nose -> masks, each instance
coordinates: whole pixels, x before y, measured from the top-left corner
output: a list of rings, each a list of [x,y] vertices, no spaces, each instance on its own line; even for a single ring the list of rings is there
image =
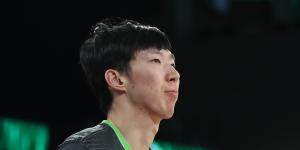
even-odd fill
[[[180,76],[179,72],[173,67],[171,66],[168,72],[167,76],[167,80],[168,82],[172,82],[176,83],[179,82]]]

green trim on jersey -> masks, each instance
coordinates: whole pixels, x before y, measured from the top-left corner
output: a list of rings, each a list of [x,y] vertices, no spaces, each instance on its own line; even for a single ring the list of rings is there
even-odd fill
[[[129,144],[124,137],[118,128],[112,121],[108,120],[103,120],[102,123],[104,123],[111,127],[117,136],[120,142],[125,150],[132,150],[131,146]]]

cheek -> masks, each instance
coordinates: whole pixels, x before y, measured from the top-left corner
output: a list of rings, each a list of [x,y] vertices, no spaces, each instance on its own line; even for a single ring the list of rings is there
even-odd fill
[[[160,86],[161,88],[162,80],[162,74],[161,74],[158,72],[153,71],[149,70],[145,70],[136,73],[133,79],[134,81],[134,85],[136,85],[135,89],[136,88],[139,88],[141,91],[141,89],[146,90],[149,92],[159,90]]]

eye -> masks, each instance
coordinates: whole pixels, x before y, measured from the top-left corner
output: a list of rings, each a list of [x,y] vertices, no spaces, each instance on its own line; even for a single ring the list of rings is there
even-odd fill
[[[158,59],[153,59],[151,61],[156,63],[160,63],[162,62]]]
[[[175,63],[172,63],[171,66],[173,66],[175,69],[176,67]]]

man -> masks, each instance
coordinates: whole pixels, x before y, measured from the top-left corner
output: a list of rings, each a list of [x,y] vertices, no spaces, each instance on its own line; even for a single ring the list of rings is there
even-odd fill
[[[70,136],[59,146],[59,150],[90,150],[94,149],[113,150],[148,150],[159,128],[160,121],[163,119],[168,119],[172,117],[178,96],[179,82],[180,75],[175,68],[175,58],[171,51],[171,45],[166,35],[156,27],[147,26],[131,20],[127,20],[119,21],[110,19],[106,19],[97,23],[90,38],[84,42],[81,48],[80,55],[80,62],[85,72],[92,89],[100,103],[102,110],[107,117],[106,120],[94,127],[83,130]]]

